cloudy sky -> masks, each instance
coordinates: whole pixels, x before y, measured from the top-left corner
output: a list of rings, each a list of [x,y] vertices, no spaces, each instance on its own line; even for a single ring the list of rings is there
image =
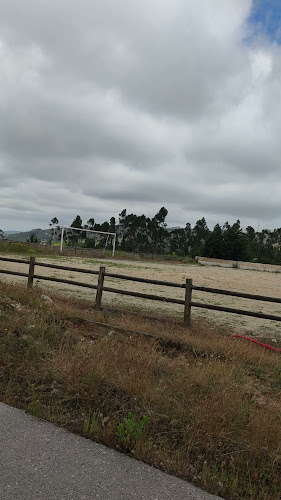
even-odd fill
[[[281,227],[281,0],[5,0],[0,0],[0,228],[21,230],[46,226],[54,216],[68,226],[78,213],[85,223],[90,216],[101,222],[119,214],[121,210],[153,216],[163,204],[169,210],[168,225],[185,225],[205,216],[210,227],[219,222],[241,220],[243,226]]]

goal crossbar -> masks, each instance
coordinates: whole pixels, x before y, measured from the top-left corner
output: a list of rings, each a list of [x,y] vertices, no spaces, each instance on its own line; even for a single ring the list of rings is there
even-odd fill
[[[116,241],[116,233],[100,231],[90,230],[89,229],[77,228],[66,226],[61,226],[61,231],[62,229],[61,235],[60,252],[62,253],[63,246],[63,242],[64,230],[67,229],[71,230],[88,232],[97,234],[101,234],[109,236],[113,236],[113,248],[112,255],[113,257],[115,253]]]

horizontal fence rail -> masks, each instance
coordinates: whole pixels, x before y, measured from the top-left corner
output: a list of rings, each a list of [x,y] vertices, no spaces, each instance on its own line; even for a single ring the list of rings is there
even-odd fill
[[[46,263],[36,262],[36,266],[38,266],[55,269],[66,270],[83,273],[97,275],[99,274],[99,271],[90,270],[88,269],[78,268],[67,266],[59,266],[54,264],[50,264]]]
[[[3,261],[13,262],[20,263],[24,263],[29,264],[29,260],[25,259],[18,259],[12,258],[0,257],[0,260]]]
[[[181,284],[177,283],[162,281],[136,277],[129,276],[116,274],[114,273],[109,273],[105,272],[105,276],[115,278],[131,281],[140,282],[144,283],[151,284],[166,286],[180,288],[185,288],[185,284]]]
[[[79,282],[72,280],[63,279],[59,278],[49,277],[41,275],[35,275],[37,274],[33,275],[33,278],[41,280],[43,280],[55,282],[69,284],[77,286],[85,287],[86,288],[97,289],[97,285],[88,284],[88,283]]]
[[[281,321],[281,317],[280,316],[270,315],[262,313],[244,310],[245,309],[236,309],[227,307],[208,304],[203,304],[191,301],[191,306],[193,307],[202,308],[212,310],[219,311],[236,314],[254,317],[263,319],[267,319],[277,321]]]
[[[120,294],[125,295],[153,300],[168,302],[178,304],[184,304],[185,302],[184,300],[155,295],[142,293],[140,292],[135,292],[123,290],[107,287],[103,287],[103,291]]]
[[[192,285],[193,290],[194,290],[212,293],[219,294],[227,296],[227,295],[230,296],[244,298],[253,300],[257,300],[270,302],[277,303],[281,303],[281,298],[277,298],[252,294],[245,293],[241,292],[230,291],[221,289],[210,288],[208,287],[198,286]]]
[[[27,273],[23,273],[14,271],[4,270],[0,270],[1,273],[3,274],[14,275],[23,277],[27,277],[30,275]]]
[[[96,294],[95,309],[101,310],[102,306],[102,298],[103,292],[107,292],[145,299],[177,304],[184,306],[184,324],[190,325],[192,307],[253,317],[280,322],[281,316],[222,306],[195,302],[192,299],[192,290],[203,292],[248,299],[281,304],[281,298],[272,297],[213,288],[194,285],[191,279],[187,279],[185,283],[177,283],[136,277],[107,272],[102,265],[98,271],[87,269],[40,262],[36,261],[34,257],[30,257],[28,260],[3,257],[0,257],[0,261],[16,263],[29,265],[29,273],[0,269],[0,274],[12,275],[27,278],[29,287],[32,287],[34,279],[69,284],[75,286],[87,288],[96,290]],[[156,285],[166,287],[180,288],[185,290],[184,299],[180,299],[145,293],[125,290],[109,287],[104,285],[105,278],[110,278]],[[85,283],[73,280],[41,275],[35,273],[35,266],[53,269],[70,271],[85,274],[98,276],[98,280],[97,284]]]

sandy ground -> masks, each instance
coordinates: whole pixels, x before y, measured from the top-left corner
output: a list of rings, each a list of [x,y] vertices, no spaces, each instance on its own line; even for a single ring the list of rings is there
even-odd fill
[[[267,272],[195,265],[116,260],[101,260],[72,257],[46,258],[37,258],[38,261],[62,265],[73,266],[91,270],[99,270],[100,265],[105,265],[108,272],[145,278],[184,283],[186,278],[192,278],[194,285],[218,288],[281,298],[281,275]],[[274,339],[281,334],[281,323],[239,315],[193,308],[192,313],[192,318],[200,317],[215,321],[219,324],[232,326],[239,333]],[[277,315],[281,316],[281,304],[268,303],[201,292],[193,291],[193,301],[226,306]],[[179,305],[134,298],[112,293],[103,293],[103,304],[147,309],[151,313],[175,315],[183,318],[183,306]],[[170,287],[165,287],[134,282],[113,278],[105,278],[105,285],[121,289],[137,291],[170,297],[184,298],[184,290]],[[72,271],[65,271],[38,267],[34,269],[36,274],[75,280],[81,282],[93,284],[97,284],[97,276],[77,273]],[[75,294],[81,298],[86,298],[95,301],[95,291],[66,284],[34,280],[37,285],[66,293]],[[26,282],[26,278],[12,276],[1,274],[1,269],[28,272],[28,265],[0,261],[0,279],[4,280]]]

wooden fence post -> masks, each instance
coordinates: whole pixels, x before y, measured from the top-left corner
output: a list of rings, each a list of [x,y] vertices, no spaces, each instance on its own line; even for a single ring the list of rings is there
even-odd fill
[[[191,317],[191,309],[192,289],[192,279],[186,279],[185,291],[185,295],[184,314],[184,324],[188,327],[190,327]]]
[[[28,287],[32,287],[33,285],[34,274],[35,262],[35,257],[30,257],[29,264],[28,282]]]
[[[96,296],[96,301],[94,309],[99,310],[101,310],[101,305],[103,288],[105,273],[105,267],[101,266],[99,272],[98,282]]]

